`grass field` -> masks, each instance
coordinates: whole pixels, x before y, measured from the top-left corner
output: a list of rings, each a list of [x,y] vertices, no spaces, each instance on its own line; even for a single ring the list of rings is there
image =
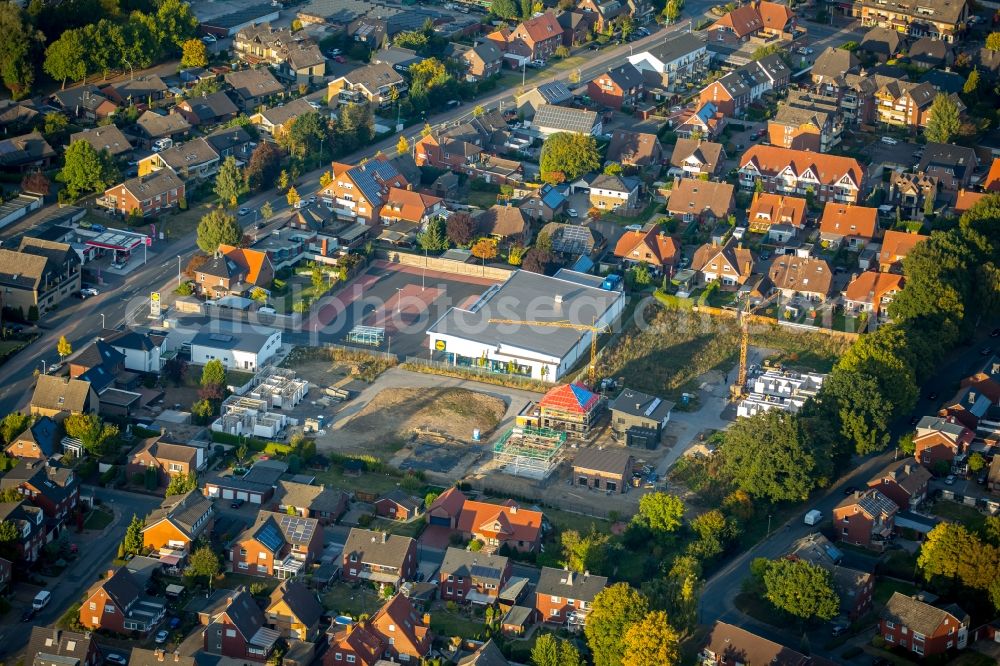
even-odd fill
[[[935,515],[946,520],[961,524],[973,531],[980,531],[985,522],[985,516],[977,510],[971,507],[948,500],[940,500],[933,505],[931,512]]]
[[[113,521],[114,517],[112,513],[99,509],[95,509],[89,513],[84,522],[84,529],[93,530],[101,530],[108,526]]]
[[[614,345],[605,350],[598,362],[598,376],[625,376],[636,389],[676,400],[682,392],[694,392],[700,376],[713,369],[729,373],[736,360],[739,347],[739,329],[735,320],[664,307],[659,302],[650,302],[640,318],[642,323],[623,334]],[[801,332],[774,325],[759,327],[751,333],[751,346],[779,350],[778,359],[788,366],[805,370],[828,371],[851,342],[817,333]]]
[[[883,607],[895,591],[909,596],[918,590],[916,586],[908,582],[879,578],[875,584],[873,594],[874,603]]]
[[[339,488],[349,491],[362,491],[382,494],[396,489],[400,478],[388,474],[370,473],[363,473],[359,476],[345,475],[339,467],[335,465],[326,471],[310,471],[315,477],[317,483],[324,484],[331,487]]]
[[[440,608],[431,612],[430,626],[432,631],[439,636],[460,636],[464,638],[476,636],[484,631],[484,626],[482,621],[474,617],[470,617],[460,611],[453,613]]]
[[[372,614],[381,607],[382,601],[371,586],[360,587],[356,588],[344,583],[340,583],[332,585],[327,592],[323,595],[322,600],[324,607],[339,614],[348,615],[356,618],[362,614]]]
[[[367,529],[375,531],[385,531],[394,534],[414,538],[418,537],[422,532],[427,522],[421,517],[408,522],[401,522],[384,518],[376,518]]]

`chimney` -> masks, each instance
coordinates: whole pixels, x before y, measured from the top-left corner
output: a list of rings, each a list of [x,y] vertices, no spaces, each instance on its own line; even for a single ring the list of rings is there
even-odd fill
[[[912,464],[910,463],[906,463],[903,468],[905,474],[911,474],[913,470]]]
[[[388,537],[388,533],[386,532],[382,532],[381,535],[381,541],[383,544],[387,543]]]
[[[513,505],[510,507],[510,511],[512,514],[516,514],[518,509],[519,508],[515,505]]]
[[[179,651],[175,650],[173,654],[174,660],[174,662],[179,662],[180,658]]]
[[[158,662],[164,662],[165,652],[162,648],[158,648],[153,652]]]
[[[429,613],[424,613],[422,617],[422,620],[425,625],[430,625],[431,621],[431,614]]]

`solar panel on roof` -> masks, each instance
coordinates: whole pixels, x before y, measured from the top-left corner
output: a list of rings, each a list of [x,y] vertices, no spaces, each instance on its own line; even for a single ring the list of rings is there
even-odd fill
[[[290,516],[286,515],[279,518],[282,528],[286,535],[291,539],[298,542],[307,542],[311,540],[315,531],[316,521],[298,516]]]
[[[284,539],[279,529],[272,522],[268,522],[259,530],[255,536],[256,540],[273,552],[277,552],[284,543]]]
[[[213,333],[208,336],[212,341],[221,342],[229,342],[232,340],[232,336],[227,334]]]
[[[592,246],[590,233],[588,229],[578,225],[567,225],[562,228],[561,232],[552,241],[552,245],[554,250],[561,253],[576,254],[585,254],[589,252]]]
[[[471,572],[473,576],[481,578],[498,579],[500,578],[500,572],[497,568],[480,565],[473,565],[471,568]]]

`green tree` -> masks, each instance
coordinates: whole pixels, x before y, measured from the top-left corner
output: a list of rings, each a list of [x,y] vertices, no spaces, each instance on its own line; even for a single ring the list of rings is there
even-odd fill
[[[712,509],[698,516],[691,521],[691,528],[700,536],[698,540],[690,544],[689,551],[704,561],[723,553],[725,549],[739,534],[739,527],[732,518],[727,518],[719,509]]]
[[[633,267],[629,272],[629,276],[632,284],[638,287],[644,287],[650,285],[652,282],[652,275],[647,264],[644,262],[640,262]]]
[[[915,453],[914,434],[912,432],[904,435],[899,438],[898,443],[899,450],[906,456],[911,456]]]
[[[833,587],[831,575],[827,570],[804,560],[779,559],[770,563],[763,575],[765,596],[775,607],[803,620],[820,619],[826,621],[830,620],[838,614],[840,605],[839,599]]]
[[[928,535],[921,547],[917,562],[925,578],[930,581],[937,576],[956,581],[969,588],[986,591],[993,597],[991,588],[1000,577],[1000,548],[982,540],[978,535],[968,530],[964,525],[945,522],[936,526]]]
[[[182,43],[182,49],[181,66],[193,68],[198,67],[206,67],[208,64],[208,57],[206,45],[199,39],[193,38],[187,40]]]
[[[491,13],[501,18],[510,19],[516,19],[518,16],[518,9],[513,0],[492,0],[490,7]]]
[[[883,449],[889,444],[889,435],[888,428],[895,408],[882,393],[878,380],[867,373],[837,370],[831,373],[824,385],[824,398],[836,401],[838,412],[841,434],[854,444],[855,451],[862,456]]]
[[[270,202],[267,201],[260,207],[259,212],[261,217],[265,222],[270,219],[273,215],[273,209]]]
[[[145,526],[145,521],[134,514],[127,528],[122,546],[126,554],[137,555],[142,553],[144,549],[144,540],[142,532]]]
[[[202,217],[197,228],[197,245],[205,254],[214,255],[221,244],[236,246],[242,238],[242,229],[234,216],[220,209],[214,209]]]
[[[318,264],[312,268],[311,275],[311,284],[313,288],[314,294],[320,294],[325,282],[323,271]]]
[[[977,92],[980,81],[980,75],[977,68],[973,68],[966,80],[963,87],[963,92],[967,95],[971,95]]]
[[[448,237],[446,231],[444,219],[436,217],[427,222],[425,230],[417,235],[417,240],[420,247],[425,250],[430,251],[444,250],[448,248]]]
[[[200,382],[201,387],[211,386],[224,387],[227,381],[227,371],[221,361],[216,358],[207,362],[203,367]]]
[[[221,564],[218,555],[212,550],[210,546],[204,545],[191,552],[188,561],[188,565],[184,572],[186,576],[193,578],[199,578],[204,577],[207,581],[209,589],[211,589],[213,580],[218,576],[221,571]]]
[[[9,444],[13,442],[15,438],[28,429],[32,422],[32,416],[17,411],[8,413],[0,422],[0,439],[5,444]]]
[[[969,456],[967,464],[970,471],[974,473],[980,472],[982,470],[986,468],[986,461],[980,452],[974,452]]]
[[[737,486],[755,498],[773,501],[803,501],[817,484],[817,463],[804,441],[801,423],[792,415],[780,410],[770,410],[736,421],[725,432],[721,452],[723,469]]]
[[[991,32],[987,37],[985,43],[986,48],[993,51],[1000,51],[1000,32]]]
[[[83,80],[87,74],[87,46],[82,31],[74,29],[64,31],[61,36],[46,48],[43,66],[44,71],[55,80],[60,81],[63,90],[67,80]]]
[[[663,492],[645,493],[640,499],[638,512],[633,520],[646,526],[653,532],[660,535],[677,531],[682,526],[684,510],[684,503],[678,496]]]
[[[52,111],[45,114],[43,123],[43,132],[48,138],[61,136],[68,128],[69,124],[68,118],[62,113],[57,111]]]
[[[18,555],[17,544],[21,536],[21,532],[17,525],[12,521],[8,520],[4,520],[0,522],[0,556],[10,561],[18,561]]]
[[[776,44],[772,44],[759,47],[752,52],[751,56],[751,60],[760,60],[774,54],[784,54],[784,50],[782,46]]]
[[[591,650],[594,666],[622,666],[625,648],[622,638],[629,627],[645,618],[648,612],[648,600],[640,593],[625,583],[617,583],[604,589],[595,596],[584,630],[588,646]]]
[[[666,3],[661,15],[664,20],[667,24],[673,24],[679,19],[681,12],[681,4],[680,0],[668,0]]]
[[[581,175],[599,169],[601,161],[596,141],[593,136],[576,133],[561,132],[549,136],[543,144],[540,157],[540,169],[543,180],[554,183],[573,180]]]
[[[939,93],[935,98],[930,110],[927,124],[924,131],[924,135],[929,142],[944,143],[949,143],[953,137],[957,135],[962,125],[958,108],[954,100],[948,95]]]
[[[603,173],[607,175],[618,176],[623,173],[623,168],[621,164],[616,162],[608,162],[604,168]]]
[[[102,192],[118,178],[118,172],[107,149],[103,149],[99,152],[95,150],[91,144],[85,140],[80,139],[71,143],[64,154],[64,166],[56,176],[57,180],[65,184],[66,190],[71,198],[75,199],[85,192]]]
[[[704,582],[702,578],[702,566],[696,557],[684,555],[675,558],[666,576],[658,579],[654,579],[643,584],[642,592],[648,599],[652,609],[665,611],[672,620],[675,628],[683,634],[691,633],[697,626],[698,606]]]
[[[98,457],[104,454],[117,439],[119,432],[118,427],[112,424],[105,423],[95,414],[72,414],[67,416],[63,423],[66,434],[70,437],[80,440],[83,447],[90,454]]]
[[[580,666],[583,662],[576,647],[570,642],[549,633],[542,633],[537,639],[531,653],[531,661],[534,666]]]
[[[327,124],[316,110],[297,116],[286,130],[279,134],[279,144],[287,150],[290,155],[303,160],[317,158],[324,144],[329,148],[329,129]]]
[[[124,31],[119,23],[106,19],[101,19],[95,23],[88,24],[82,28],[82,38],[87,50],[87,70],[101,72],[105,80],[111,70],[121,66],[122,55],[126,48]]]
[[[23,10],[15,3],[0,3],[0,75],[15,100],[28,96],[34,83],[36,54],[43,40],[42,34],[33,28],[29,19]]]
[[[166,490],[166,496],[182,495],[196,489],[198,484],[197,475],[193,472],[186,474],[176,474],[171,477]]]
[[[245,179],[241,169],[238,165],[234,156],[230,155],[224,159],[217,174],[214,190],[223,205],[231,208],[236,206],[239,197],[244,191]]]
[[[670,624],[667,614],[662,611],[652,611],[643,618],[627,627],[622,639],[624,649],[621,664],[632,666],[672,666],[679,663],[680,658],[678,633]]]
[[[157,30],[158,41],[161,47],[169,51],[175,51],[181,48],[185,41],[195,37],[198,24],[198,20],[188,3],[181,0],[160,0],[157,6],[155,23]]]
[[[566,530],[561,533],[560,540],[565,565],[571,570],[581,573],[588,571],[597,572],[603,571],[608,554],[609,535],[599,532],[593,524],[589,533],[582,535],[577,530]]]

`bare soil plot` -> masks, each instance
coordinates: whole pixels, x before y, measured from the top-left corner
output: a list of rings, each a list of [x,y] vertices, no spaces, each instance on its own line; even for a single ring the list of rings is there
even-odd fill
[[[478,428],[484,437],[496,427],[507,409],[504,400],[469,390],[456,388],[392,388],[381,391],[363,408],[343,424],[329,431],[317,441],[322,445],[329,445],[339,451],[352,451],[383,456],[396,450],[415,435],[427,434],[439,437],[446,441],[466,442],[471,440],[473,431]]]

